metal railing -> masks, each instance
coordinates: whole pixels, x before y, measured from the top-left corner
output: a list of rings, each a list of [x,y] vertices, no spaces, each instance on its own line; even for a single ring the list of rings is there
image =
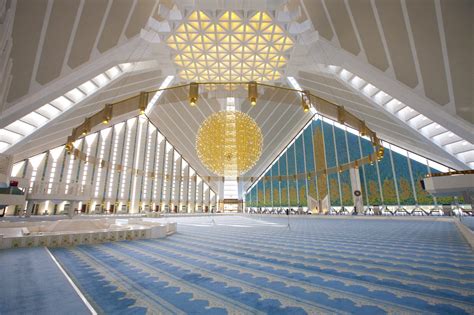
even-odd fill
[[[427,177],[438,177],[456,175],[461,175],[474,174],[474,170],[461,170],[459,171],[452,171],[444,173],[435,173],[427,175]]]
[[[41,181],[43,182],[34,182],[32,187],[28,188],[29,195],[49,195],[62,196],[60,195],[68,196],[72,196],[91,197],[92,188],[91,185],[84,185],[77,183],[48,182]]]

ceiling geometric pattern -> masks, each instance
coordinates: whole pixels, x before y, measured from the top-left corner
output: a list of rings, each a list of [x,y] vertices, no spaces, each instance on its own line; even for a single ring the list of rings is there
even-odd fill
[[[183,80],[201,82],[232,81],[275,81],[282,77],[282,68],[287,64],[287,53],[293,46],[294,42],[282,27],[274,23],[270,15],[264,12],[258,12],[245,19],[234,11],[227,11],[220,15],[217,19],[213,19],[202,11],[194,11],[188,16],[187,21],[179,25],[173,33],[167,38],[167,44],[176,51],[174,62],[179,68],[178,74]]]
[[[4,128],[72,90],[110,68],[133,61],[153,64],[124,75],[97,93],[78,102],[70,109],[8,149],[15,161],[64,143],[72,128],[97,111],[105,104],[158,88],[166,76],[180,76],[185,68],[192,71],[184,80],[219,80],[218,73],[202,72],[204,68],[226,68],[233,56],[243,59],[240,77],[228,70],[222,80],[267,80],[252,77],[248,70],[262,65],[261,59],[271,65],[271,57],[281,56],[274,65],[275,81],[281,75],[279,83],[286,85],[285,76],[293,76],[303,88],[341,105],[362,119],[385,140],[456,169],[466,168],[464,163],[406,124],[373,100],[382,93],[368,97],[364,92],[369,88],[354,89],[337,75],[327,71],[327,65],[335,65],[350,72],[411,107],[417,112],[449,131],[434,138],[453,141],[465,137],[469,145],[473,143],[474,115],[472,80],[473,54],[471,19],[474,6],[471,0],[374,0],[210,1],[206,0],[80,1],[79,5],[68,7],[66,18],[63,0],[9,1],[4,23],[7,27],[0,29],[2,45],[7,48],[0,57],[5,69],[0,81],[0,103],[0,128]],[[310,117],[300,109],[298,96],[281,93],[270,93],[265,97],[260,90],[257,106],[251,106],[245,99],[239,108],[254,119],[262,130],[264,141],[261,158],[247,176],[259,176]],[[199,106],[189,107],[187,90],[180,93],[173,91],[163,95],[150,114],[150,118],[183,156],[204,176],[207,171],[197,158],[194,143],[199,125],[210,115],[223,109],[218,100],[201,95]],[[208,58],[194,68],[178,57],[187,44],[196,61],[207,53]],[[169,47],[180,29],[189,27],[189,36],[179,46]],[[282,33],[293,46],[274,51],[276,38]],[[256,49],[260,59],[245,62],[244,49]],[[221,53],[216,62],[209,64],[212,55],[203,49],[212,49]],[[245,39],[245,32],[255,35],[252,41],[263,46],[252,47]],[[252,18],[258,20],[261,26],[250,23]],[[266,56],[266,49],[277,56]],[[209,37],[200,37],[210,29]]]

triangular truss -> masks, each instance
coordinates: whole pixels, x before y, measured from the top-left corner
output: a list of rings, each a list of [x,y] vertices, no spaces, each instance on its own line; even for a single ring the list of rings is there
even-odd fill
[[[83,205],[87,205],[86,211],[117,211],[136,212],[147,210],[154,210],[160,207],[163,211],[195,212],[216,204],[216,194],[209,184],[175,148],[146,116],[140,115],[115,124],[76,140],[73,147],[80,149],[67,154],[64,144],[14,164],[11,176],[21,181],[28,180],[29,199],[41,201],[41,209],[53,213],[54,204],[58,204],[60,208],[65,207],[62,201],[73,200],[80,200]]]
[[[267,82],[278,80],[282,75],[282,71],[288,60],[288,53],[294,44],[293,40],[282,27],[274,23],[272,18],[267,12],[258,12],[245,19],[235,12],[229,11],[224,12],[216,20],[202,11],[194,11],[188,16],[187,21],[178,26],[174,32],[167,38],[167,44],[176,51],[174,62],[180,68],[179,75],[184,80],[200,82],[237,81],[263,81]]]

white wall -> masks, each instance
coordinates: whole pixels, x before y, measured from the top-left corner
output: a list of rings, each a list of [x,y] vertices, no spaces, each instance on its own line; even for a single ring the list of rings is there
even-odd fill
[[[125,205],[130,213],[136,213],[147,205],[152,209],[156,205],[160,205],[162,210],[166,204],[172,210],[175,204],[180,212],[184,204],[190,213],[199,207],[209,206],[217,200],[210,198],[210,188],[203,190],[204,182],[190,167],[188,162],[184,159],[145,116],[131,118],[124,122],[87,136],[75,142],[75,146],[90,158],[80,159],[66,153],[63,147],[55,148],[37,156],[16,163],[16,177],[23,178],[31,185],[27,199],[39,205],[38,215],[47,210],[51,215],[55,204],[60,204],[58,211],[63,210],[65,201],[71,202],[75,200],[86,205],[90,213],[98,203],[104,209],[110,209],[113,204],[116,208]],[[102,159],[109,167],[101,167]],[[191,176],[198,176],[197,181]],[[49,200],[54,195],[55,200]]]

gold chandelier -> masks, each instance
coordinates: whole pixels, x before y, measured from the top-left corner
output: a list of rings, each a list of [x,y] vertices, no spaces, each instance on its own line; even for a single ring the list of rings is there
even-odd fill
[[[191,83],[142,92],[138,95],[110,104],[106,104],[102,110],[87,118],[79,125],[73,129],[65,145],[66,151],[82,161],[115,171],[129,172],[151,178],[166,177],[170,174],[149,172],[124,165],[117,165],[113,163],[88,154],[75,147],[75,141],[83,137],[102,124],[109,124],[115,117],[121,117],[126,113],[137,112],[142,114],[147,106],[149,99],[158,92],[189,88],[189,101],[191,106],[197,106],[199,97],[199,85],[248,86],[248,99],[251,104],[258,106],[257,102],[258,94],[257,86],[293,92],[301,95],[303,111],[308,112],[312,109],[319,115],[331,119],[358,131],[361,136],[368,137],[374,146],[374,151],[362,157],[337,166],[323,168],[318,170],[284,176],[264,176],[265,180],[276,180],[280,181],[288,179],[297,180],[335,173],[359,167],[365,164],[372,164],[377,160],[381,160],[384,155],[384,148],[376,133],[369,128],[364,121],[358,118],[340,106],[307,91],[281,86],[270,85],[252,81],[250,82],[211,82]],[[215,124],[210,123],[205,135],[201,136],[201,130],[211,117],[229,112],[219,112],[209,117],[203,124],[198,132],[196,147],[201,161],[219,176],[207,176],[207,181],[215,180],[222,181],[222,176],[238,176],[237,180],[254,182],[257,178],[252,176],[240,176],[239,175],[253,167],[261,155],[262,138],[260,129],[251,118],[240,112],[230,113],[230,117],[246,116],[249,120],[242,119],[247,122],[230,124],[230,128],[224,126],[227,118],[219,118]],[[233,118],[228,120],[238,122],[242,120]],[[225,157],[227,157],[226,168],[223,163]],[[233,140],[223,141],[228,137]],[[196,175],[189,177],[195,180]],[[181,175],[180,179],[187,178]],[[208,147],[204,143],[209,143]],[[212,159],[217,161],[212,163]]]
[[[199,128],[196,140],[196,149],[200,160],[209,170],[221,176],[239,176],[252,168],[260,158],[262,150],[263,137],[260,129],[254,120],[246,114],[239,111],[228,110],[215,113],[208,117]]]

